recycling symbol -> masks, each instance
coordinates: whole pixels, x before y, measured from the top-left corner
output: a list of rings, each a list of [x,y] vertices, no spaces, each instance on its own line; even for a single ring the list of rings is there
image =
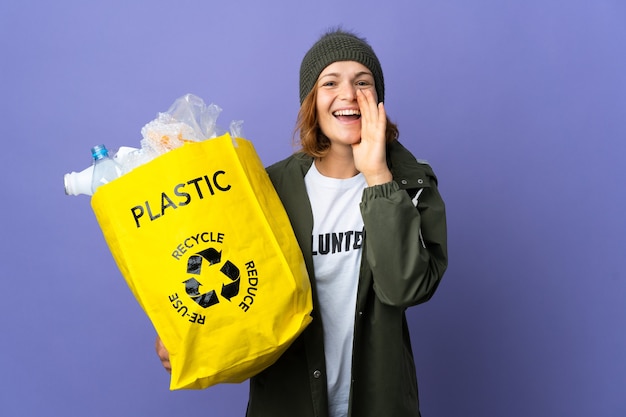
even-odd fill
[[[198,276],[201,275],[202,266],[208,262],[208,267],[221,264],[222,252],[213,248],[209,248],[189,257],[187,265],[187,273]],[[229,301],[239,293],[240,281],[240,272],[238,267],[228,260],[226,260],[220,270],[221,274],[229,280],[226,284],[222,283],[221,296]],[[207,308],[220,302],[219,298],[214,289],[200,294],[200,288],[203,284],[198,281],[194,276],[183,282],[186,288],[186,292],[200,307]]]

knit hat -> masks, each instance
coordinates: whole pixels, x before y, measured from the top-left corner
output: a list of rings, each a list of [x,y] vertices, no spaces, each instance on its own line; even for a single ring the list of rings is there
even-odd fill
[[[314,87],[321,72],[329,65],[338,61],[356,61],[368,68],[372,73],[379,102],[384,102],[384,78],[380,63],[371,46],[363,39],[351,33],[340,30],[336,30],[325,34],[313,45],[303,58],[300,69],[300,100],[301,104],[309,93]]]

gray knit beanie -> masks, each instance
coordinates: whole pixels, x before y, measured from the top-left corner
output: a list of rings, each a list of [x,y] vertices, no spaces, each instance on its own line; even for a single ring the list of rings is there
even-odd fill
[[[379,61],[373,50],[366,40],[358,37],[352,33],[341,30],[334,30],[323,35],[311,48],[303,58],[300,69],[300,100],[301,104],[315,85],[320,74],[329,65],[338,61],[357,61],[369,69],[373,75],[379,103],[384,101],[384,79],[382,69]]]

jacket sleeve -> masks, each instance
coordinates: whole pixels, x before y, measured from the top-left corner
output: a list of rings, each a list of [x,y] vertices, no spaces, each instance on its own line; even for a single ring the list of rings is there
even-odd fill
[[[447,233],[444,203],[438,191],[436,178],[432,176],[423,186],[415,190],[417,196],[412,199],[407,191],[400,188],[397,182],[393,181],[389,183],[365,188],[361,204],[361,211],[364,221],[366,234],[365,255],[372,270],[374,290],[380,301],[385,304],[401,307],[406,307],[427,301],[432,297],[447,267]]]

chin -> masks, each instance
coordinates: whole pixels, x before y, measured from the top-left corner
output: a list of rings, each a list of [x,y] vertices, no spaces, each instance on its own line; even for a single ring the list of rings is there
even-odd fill
[[[331,144],[342,145],[352,145],[360,143],[361,139],[360,132],[360,128],[358,131],[352,132],[336,132],[336,134],[326,135],[326,137],[330,140]]]
[[[331,142],[331,147],[332,145],[339,146],[351,146],[360,143],[360,138],[358,139],[342,139],[344,138],[332,141]]]
[[[348,145],[358,144],[361,140],[360,133],[359,131],[359,134],[355,134],[345,135],[341,136],[336,139],[336,142]]]

